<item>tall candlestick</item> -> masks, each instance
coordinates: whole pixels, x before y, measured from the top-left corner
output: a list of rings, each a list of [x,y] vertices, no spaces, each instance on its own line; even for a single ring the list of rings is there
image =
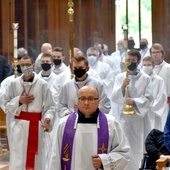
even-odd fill
[[[127,51],[128,47],[128,29],[127,25],[123,25],[122,27],[124,36],[124,50]]]
[[[17,23],[13,23],[14,37],[14,58],[17,59],[17,31],[19,27],[19,24]]]
[[[71,59],[70,66],[71,72],[73,75],[72,61],[74,57],[74,30],[73,19],[74,9],[73,11],[74,2],[73,4],[72,0],[69,0],[68,5],[69,9],[68,10],[69,18],[70,26],[69,30],[70,28],[70,41],[71,55]]]
[[[126,76],[128,79],[128,74],[129,74],[128,70],[128,66],[131,64],[128,59],[128,51],[127,53],[128,45],[128,29],[127,25],[123,25],[122,27],[124,35],[124,50],[125,62],[123,63],[125,67],[126,71]],[[135,110],[134,110],[132,105],[125,104],[125,107],[122,113],[126,115],[131,115],[135,114]],[[126,98],[130,98],[130,96],[129,85],[126,85],[125,90]]]
[[[17,40],[18,42],[17,35],[17,31],[19,27],[19,24],[17,23],[13,23],[13,27],[12,25],[14,32],[14,63],[13,61],[14,67],[14,74],[16,79],[17,75],[17,63],[18,65],[17,57],[18,59],[17,52],[17,43],[18,45]]]

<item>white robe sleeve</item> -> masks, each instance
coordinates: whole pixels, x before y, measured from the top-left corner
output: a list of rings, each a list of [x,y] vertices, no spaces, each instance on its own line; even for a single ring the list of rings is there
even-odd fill
[[[3,107],[2,108],[5,113],[9,113],[13,115],[19,115],[21,110],[22,110],[22,106],[23,105],[19,106],[19,100],[20,96],[14,96],[13,88],[14,89],[16,89],[15,86],[14,82],[12,81],[10,85],[7,87],[6,91],[2,96],[2,103]]]
[[[43,105],[43,110],[44,120],[47,118],[51,120],[52,121],[56,110],[55,108],[55,104],[53,99],[52,97],[52,93],[50,89],[48,88],[48,84],[45,84],[42,90],[43,90],[43,98],[44,96],[43,100],[44,106]]]
[[[59,116],[60,118],[64,117],[67,113],[72,113],[73,111],[74,110],[69,110],[68,102],[69,102],[67,97],[67,93],[70,93],[66,91],[69,90],[65,87],[67,86],[63,86],[61,89],[59,96]]]
[[[104,86],[100,80],[99,80],[97,85],[99,93],[99,100],[100,98],[99,108],[103,113],[107,113],[108,114],[109,113],[111,108],[110,101],[105,92]]]
[[[60,123],[59,126],[58,125],[56,132],[55,130],[54,139],[52,145],[51,158],[50,156],[49,170],[61,170],[61,154],[62,138],[64,129],[65,125],[65,124],[67,117],[62,118],[64,119],[59,119],[61,120],[59,121],[63,120],[64,123]]]
[[[7,88],[11,82],[14,78],[14,76],[9,76],[11,77],[8,77],[1,82],[0,87],[0,106],[3,110],[5,109],[1,107],[5,107],[2,105],[2,96],[6,91]]]
[[[117,121],[115,121],[114,117],[110,117],[108,120],[109,132],[109,145],[110,151],[109,149],[108,154],[99,154],[100,158],[101,158],[104,170],[123,170],[127,164],[129,160],[130,156],[129,149],[130,151],[129,143],[128,145],[127,140],[120,125]]]
[[[123,82],[121,77],[120,76],[119,74],[118,76],[116,76],[114,85],[113,90],[111,97],[111,101],[115,102],[115,103],[123,105],[124,103],[125,98],[124,91],[125,93],[125,88],[122,86]]]
[[[167,96],[165,84],[163,80],[164,79],[160,79],[158,83],[157,81],[157,85],[159,85],[159,86],[156,92],[157,94],[158,95],[154,96],[154,100],[153,104],[151,108],[151,111],[155,113],[158,117],[162,117],[165,113],[164,114],[165,110],[167,101]],[[154,86],[153,89],[154,91]]]
[[[135,111],[136,109],[136,114],[143,117],[147,114],[150,109],[152,105],[153,99],[153,97],[151,93],[151,80],[148,76],[148,79],[143,82],[143,87],[138,87],[140,88],[138,89],[143,88],[143,94],[139,95],[136,96],[138,97],[132,97],[134,101],[134,106],[133,104]]]

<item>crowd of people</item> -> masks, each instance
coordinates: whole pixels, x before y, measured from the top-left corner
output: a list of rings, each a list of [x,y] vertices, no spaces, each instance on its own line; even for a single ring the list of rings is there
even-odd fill
[[[54,47],[49,43],[42,43],[41,52],[37,57],[35,61],[27,54],[27,50],[23,48],[18,48],[18,54],[17,77],[14,76],[14,67],[9,68],[7,61],[4,57],[0,56],[0,60],[3,65],[0,69],[0,106],[6,115],[7,132],[10,150],[10,160],[9,164],[10,170],[82,170],[102,169],[107,170],[138,170],[139,166],[144,154],[148,151],[145,147],[145,140],[153,129],[156,129],[163,133],[164,131],[165,140],[161,138],[166,148],[166,152],[161,152],[161,147],[157,156],[170,155],[170,116],[168,116],[170,99],[170,64],[164,61],[165,53],[162,44],[154,43],[149,49],[147,39],[143,38],[140,41],[140,49],[134,49],[135,42],[129,41],[128,54],[124,48],[124,40],[119,40],[117,44],[117,50],[109,55],[108,45],[96,42],[93,47],[89,47],[85,54],[80,48],[74,48],[74,57],[69,56],[71,64],[67,66],[64,62],[65,57],[64,50],[60,47]],[[123,114],[127,104],[133,110],[135,114]]]

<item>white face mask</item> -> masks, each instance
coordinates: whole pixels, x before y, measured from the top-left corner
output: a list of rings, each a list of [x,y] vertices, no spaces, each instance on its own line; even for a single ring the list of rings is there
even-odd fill
[[[32,74],[33,72],[33,67],[31,66],[21,66],[21,70],[24,75],[24,76],[28,76]]]
[[[97,57],[92,55],[87,57],[88,61],[91,66],[95,65],[95,64],[97,61]]]
[[[146,74],[150,75],[151,74],[153,70],[153,66],[143,66],[142,69]]]

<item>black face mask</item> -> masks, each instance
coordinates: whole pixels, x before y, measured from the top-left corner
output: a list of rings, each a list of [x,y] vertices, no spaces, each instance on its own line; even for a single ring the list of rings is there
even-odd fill
[[[145,49],[147,46],[147,44],[145,43],[141,43],[140,45],[140,49]]]
[[[74,73],[77,78],[81,78],[86,72],[86,69],[76,69],[75,68]]]
[[[62,62],[61,59],[54,59],[53,61],[56,66],[59,66],[61,63]]]
[[[128,70],[132,71],[136,69],[137,65],[137,63],[136,62],[132,62],[128,67]]]
[[[22,73],[20,65],[17,65],[17,71],[18,73]]]
[[[42,69],[45,71],[47,71],[51,69],[51,64],[47,63],[42,63],[44,64],[41,64]]]

